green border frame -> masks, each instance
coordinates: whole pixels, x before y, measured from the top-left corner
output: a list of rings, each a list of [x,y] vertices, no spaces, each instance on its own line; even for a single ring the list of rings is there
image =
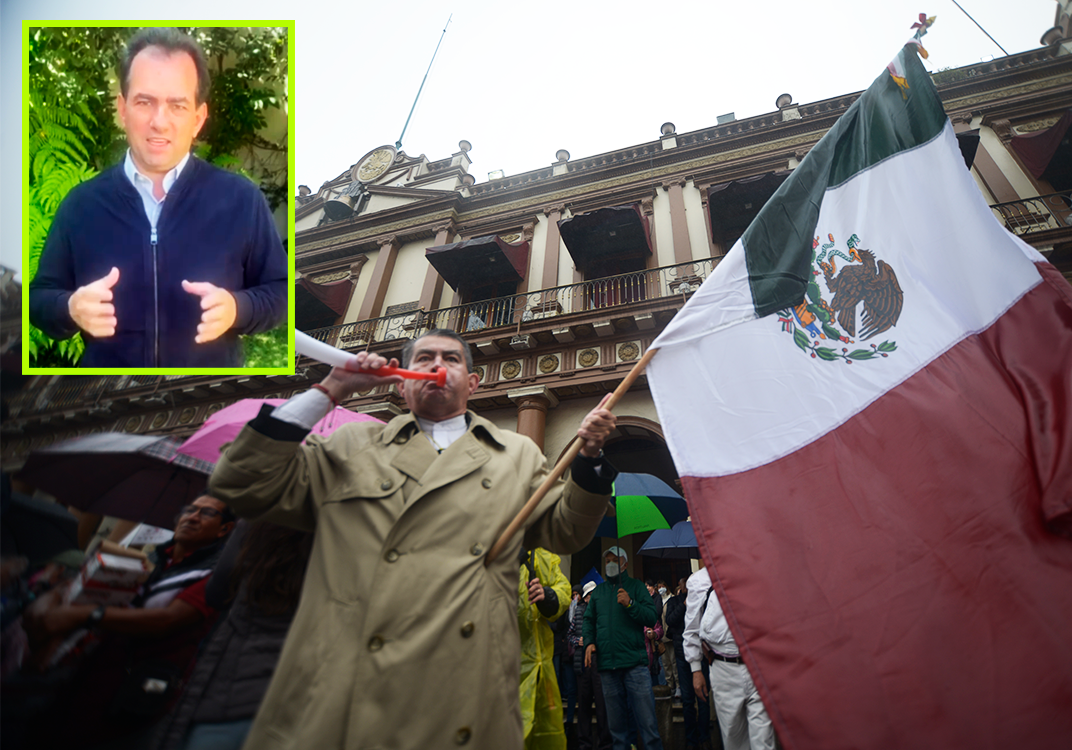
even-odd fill
[[[29,55],[28,32],[30,27],[148,27],[175,26],[242,27],[276,27],[288,29],[287,133],[288,155],[287,243],[288,265],[288,356],[291,363],[289,367],[269,368],[75,368],[66,367],[46,368],[29,366],[29,347],[24,343],[22,347],[22,374],[27,375],[180,375],[184,376],[207,375],[215,376],[236,375],[290,375],[294,373],[295,351],[294,327],[295,323],[294,297],[295,273],[295,197],[296,193],[294,112],[295,98],[294,20],[227,21],[219,20],[178,20],[174,21],[140,20],[83,21],[75,20],[53,21],[22,19],[22,98],[25,105],[21,122],[23,191],[22,196],[22,300],[22,331],[29,331],[28,184],[24,176],[28,173],[29,144],[27,136],[29,111],[29,78],[28,73]]]

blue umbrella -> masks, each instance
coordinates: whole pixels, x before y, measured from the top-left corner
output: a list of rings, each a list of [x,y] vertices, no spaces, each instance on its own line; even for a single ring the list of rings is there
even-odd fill
[[[671,559],[699,559],[700,555],[696,538],[690,521],[681,521],[669,529],[660,529],[653,532],[637,553],[649,556]]]
[[[597,585],[604,582],[604,580],[595,567],[592,567],[588,573],[583,577],[578,585],[582,588],[587,583],[590,581],[595,582]]]
[[[689,512],[684,498],[663,481],[649,474],[635,473],[619,473],[614,482],[612,502],[616,510],[615,515],[604,518],[596,532],[597,536],[619,539],[630,534],[658,529],[670,529],[673,524],[688,518]]]

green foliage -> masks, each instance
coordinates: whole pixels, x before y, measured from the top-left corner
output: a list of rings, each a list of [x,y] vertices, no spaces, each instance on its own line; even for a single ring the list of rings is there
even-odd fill
[[[29,203],[29,280],[35,275],[40,254],[57,207],[70,189],[123,159],[127,143],[115,112],[115,100],[120,91],[118,68],[127,41],[138,29],[117,27],[31,28],[29,32],[29,91],[27,132],[29,156],[26,175]],[[286,203],[287,195],[287,130],[269,135],[269,109],[286,110],[287,28],[227,28],[207,27],[182,29],[199,41],[205,51],[213,80],[209,101],[209,117],[194,148],[198,156],[251,179],[260,186],[273,210]],[[84,348],[80,335],[64,341],[54,341],[32,327],[26,340],[32,367],[76,366]],[[247,362],[254,367],[286,366],[286,330],[247,337]]]
[[[260,368],[281,367],[286,365],[288,361],[288,326],[284,324],[270,331],[242,337],[245,357],[245,367],[252,368]]]
[[[209,101],[209,117],[201,135],[203,147],[197,154],[221,167],[244,174],[259,184],[273,211],[286,202],[289,191],[287,184],[287,135],[285,130],[270,138],[268,112],[273,109],[283,111],[286,104],[286,79],[288,71],[287,28],[193,28],[185,30],[199,41],[208,59],[212,85]]]
[[[70,190],[80,183],[93,177],[98,171],[87,165],[94,143],[89,125],[94,122],[94,116],[84,100],[74,100],[58,92],[31,91],[29,105],[29,152],[28,251],[29,278],[35,277],[47,234],[59,205]],[[26,340],[32,366],[75,366],[84,352],[84,342],[79,334],[62,341],[53,340],[31,324]]]
[[[939,70],[931,74],[932,80],[935,85],[951,83],[966,80],[975,76],[977,71],[967,68],[952,68],[947,67]]]

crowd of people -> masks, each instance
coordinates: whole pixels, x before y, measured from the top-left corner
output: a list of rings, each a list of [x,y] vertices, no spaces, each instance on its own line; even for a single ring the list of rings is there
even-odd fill
[[[347,370],[335,369],[320,383],[279,406],[265,406],[221,455],[204,494],[178,512],[173,538],[152,551],[152,571],[132,606],[65,604],[62,574],[45,582],[4,566],[4,748],[78,746],[92,750],[385,746],[396,747],[566,748],[566,727],[576,722],[579,747],[662,750],[654,696],[658,685],[677,684],[686,716],[689,748],[708,746],[710,725],[705,710],[707,661],[733,658],[727,647],[705,628],[714,608],[696,612],[692,586],[671,596],[663,582],[642,582],[629,575],[629,555],[618,545],[606,550],[601,580],[574,590],[561,569],[559,554],[572,554],[590,543],[606,511],[616,471],[601,450],[616,421],[601,404],[587,414],[578,429],[579,451],[565,476],[547,484],[546,460],[534,441],[503,429],[466,409],[478,383],[467,342],[452,331],[433,331],[405,344],[401,365],[419,371],[446,370],[445,383],[379,375],[379,367],[397,362],[362,351]],[[387,423],[355,422],[325,438],[307,437],[312,426],[350,393],[390,382],[397,384],[410,411]],[[488,552],[514,517],[524,520],[497,557]],[[527,519],[519,514],[539,485],[551,487]]]

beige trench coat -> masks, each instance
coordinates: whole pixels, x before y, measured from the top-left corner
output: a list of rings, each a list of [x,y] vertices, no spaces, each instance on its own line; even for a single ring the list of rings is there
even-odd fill
[[[545,476],[546,461],[535,443],[470,413],[470,429],[439,456],[408,414],[386,424],[353,423],[326,439],[311,437],[307,445],[270,439],[247,426],[224,454],[210,480],[210,492],[245,517],[317,531],[298,611],[272,682],[246,743],[245,748],[435,749],[461,746],[501,750],[522,747],[522,724],[518,700],[520,657],[516,611],[520,534],[488,569],[483,556]],[[568,480],[557,484],[526,523],[524,542],[569,554],[590,541],[608,504],[605,496],[587,493]]]

